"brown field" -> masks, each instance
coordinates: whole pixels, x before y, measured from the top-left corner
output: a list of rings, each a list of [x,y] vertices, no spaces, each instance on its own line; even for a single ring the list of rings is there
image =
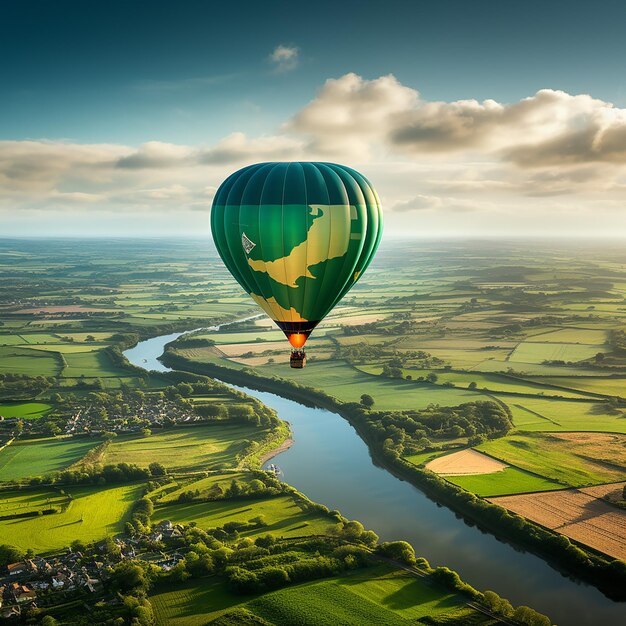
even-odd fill
[[[219,350],[228,357],[238,356],[250,352],[256,355],[271,350],[289,350],[289,345],[285,339],[285,341],[250,343],[223,344],[219,345]]]
[[[366,324],[385,319],[388,315],[381,313],[377,314],[356,315],[338,316],[333,316],[327,319],[326,325],[359,325]]]
[[[626,512],[608,503],[601,498],[609,493],[624,487],[624,482],[581,489],[571,489],[530,494],[487,498],[492,502],[508,509],[548,528],[558,532],[576,541],[617,559],[626,559]]]
[[[85,307],[80,305],[68,305],[64,306],[46,306],[23,309],[13,311],[13,313],[18,314],[56,313],[63,313],[86,312],[96,312],[109,311],[113,309],[105,309],[89,307]]]
[[[425,468],[430,470],[438,474],[453,475],[468,475],[487,474],[502,471],[509,466],[501,461],[471,449],[468,449],[438,457],[427,463]]]

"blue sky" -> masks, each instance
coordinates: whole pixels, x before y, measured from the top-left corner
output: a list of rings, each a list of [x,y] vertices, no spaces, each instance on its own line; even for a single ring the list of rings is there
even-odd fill
[[[446,214],[475,212],[477,199],[435,186],[444,171],[462,167],[464,178],[511,184],[509,196],[489,195],[484,204],[493,207],[512,202],[510,214],[516,214],[529,159],[503,157],[507,142],[471,140],[464,155],[448,141],[437,147],[419,140],[419,151],[408,154],[405,139],[390,140],[407,134],[394,126],[384,138],[363,142],[354,129],[330,146],[315,124],[292,122],[318,97],[327,80],[354,74],[362,81],[354,88],[361,93],[370,82],[392,74],[397,84],[420,95],[401,110],[391,107],[388,118],[363,117],[362,136],[372,135],[371,124],[390,124],[391,117],[409,117],[423,103],[495,100],[499,105],[514,105],[544,89],[573,95],[586,93],[600,102],[604,120],[609,102],[619,109],[626,108],[625,39],[626,4],[618,2],[472,2],[358,1],[302,3],[267,2],[102,2],[6,0],[0,6],[0,142],[4,142],[6,177],[17,190],[3,201],[23,211],[6,222],[9,233],[30,229],[37,211],[63,232],[63,216],[71,213],[72,230],[106,221],[105,213],[133,206],[132,193],[167,196],[166,188],[197,202],[189,211],[199,212],[199,195],[208,194],[239,162],[211,157],[212,170],[184,170],[180,158],[165,177],[163,169],[151,178],[145,170],[133,183],[128,176],[104,185],[105,174],[91,179],[76,167],[77,156],[55,181],[34,180],[30,192],[25,171],[56,155],[23,142],[31,141],[67,145],[118,146],[100,150],[115,160],[149,142],[209,151],[233,133],[244,133],[248,142],[263,136],[283,141],[307,138],[298,150],[281,147],[277,157],[313,158],[340,157],[361,164],[371,178],[380,178],[386,209],[412,215],[418,210],[433,234],[446,229]],[[610,156],[579,161],[566,172],[547,162],[532,162],[533,180],[590,180],[598,163],[616,161],[613,149]],[[580,214],[603,201],[589,184],[583,188],[540,191],[542,211],[546,209],[546,198],[576,193]],[[571,102],[568,129],[596,119],[598,106]],[[604,211],[613,212],[623,175],[616,171]],[[158,197],[156,228],[168,228],[166,198]],[[240,163],[277,156],[267,148],[256,152],[252,144]],[[149,203],[143,201],[126,224],[140,223]],[[420,174],[434,159],[436,166],[420,184]],[[498,232],[509,229],[506,217],[497,217]],[[40,150],[25,165],[24,150]],[[512,169],[510,175],[489,167],[502,168],[503,159]],[[511,144],[515,149],[521,141],[513,127]],[[557,213],[570,203],[555,200]],[[166,178],[167,186],[157,187],[155,180]],[[501,124],[496,132],[501,136],[509,131]],[[409,173],[400,181],[398,172],[404,168]],[[275,55],[282,45],[288,56]],[[450,116],[450,107],[435,114]],[[79,208],[81,197],[91,208]],[[377,107],[376,98],[366,106]]]

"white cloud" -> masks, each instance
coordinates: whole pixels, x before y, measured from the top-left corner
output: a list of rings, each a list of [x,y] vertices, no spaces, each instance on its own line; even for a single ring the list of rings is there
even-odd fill
[[[469,100],[433,103],[391,75],[368,80],[352,73],[324,82],[313,100],[291,116],[275,133],[249,137],[236,129],[212,145],[178,145],[154,140],[136,147],[117,144],[81,144],[57,141],[0,141],[0,209],[4,223],[18,213],[111,214],[130,222],[132,214],[153,214],[156,225],[184,212],[190,217],[190,233],[201,225],[217,187],[234,169],[258,161],[331,159],[353,165],[373,181],[388,212],[388,228],[407,233],[413,224],[418,230],[502,231],[523,232],[533,228],[558,229],[549,216],[562,216],[566,210],[577,216],[567,228],[606,229],[610,232],[626,232],[626,212],[622,208],[626,199],[626,110],[590,96],[545,89],[515,103]]]
[[[299,60],[299,48],[291,45],[283,45],[281,44],[276,47],[269,56],[269,59],[277,71],[282,72],[293,70],[297,67]]]

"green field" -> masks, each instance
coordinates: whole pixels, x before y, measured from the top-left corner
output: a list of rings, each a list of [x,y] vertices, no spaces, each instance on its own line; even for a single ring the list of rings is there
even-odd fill
[[[237,466],[237,457],[244,449],[250,440],[259,438],[266,434],[264,430],[240,424],[192,426],[170,429],[160,432],[156,431],[150,437],[120,437],[109,444],[104,455],[103,463],[132,462],[145,467],[152,462],[159,462],[169,468],[184,469],[198,469],[207,470],[233,467]]]
[[[0,347],[0,373],[7,373],[24,374],[30,376],[54,376],[58,375],[61,369],[61,363],[57,355],[44,351],[27,348],[9,346],[7,347]]]
[[[100,441],[89,439],[52,439],[14,442],[0,451],[0,482],[18,480],[34,476],[40,476],[58,470],[64,469],[79,460]]]
[[[229,521],[247,521],[262,514],[268,525],[261,528],[243,531],[242,536],[254,536],[268,533],[286,537],[315,534],[325,534],[333,525],[332,519],[315,512],[305,512],[296,504],[291,496],[285,495],[262,500],[252,499],[225,500],[210,502],[176,504],[156,508],[152,521],[169,520],[175,523],[185,523],[196,522],[200,528],[211,528],[218,527]],[[227,486],[229,481],[225,480],[222,486]]]
[[[57,508],[68,502],[68,497],[61,494],[59,490],[51,490],[23,491],[6,491],[0,492],[0,516],[17,515],[32,511],[37,511],[47,509],[53,507]]]
[[[455,476],[447,475],[443,476],[446,480],[478,495],[484,497],[555,490],[563,487],[562,484],[522,470],[515,467],[508,467],[501,471],[488,474]]]
[[[13,403],[0,403],[0,416],[9,417],[7,418],[14,417],[32,419],[36,419],[46,414],[52,407],[50,404],[39,402],[17,402]]]
[[[577,441],[576,433],[569,433],[567,440],[545,433],[513,434],[505,438],[493,440],[480,445],[476,449],[501,460],[557,482],[566,487],[576,487],[620,481],[626,479],[626,437],[610,436],[597,439],[585,439]],[[502,491],[500,495],[507,493],[516,493]]]
[[[259,371],[266,372],[272,371],[274,375],[292,379],[302,384],[321,389],[345,402],[358,402],[364,392],[374,397],[376,409],[400,410],[406,408],[418,409],[425,408],[430,404],[453,405],[487,399],[482,393],[402,380],[384,378],[364,373],[343,362],[314,362],[303,370],[294,370],[282,363],[274,365],[259,367]]]
[[[156,592],[150,598],[155,610],[158,625],[187,626],[200,626],[239,605],[275,624],[304,624],[313,626],[378,624],[391,625],[416,623],[420,618],[453,615],[460,619],[474,615],[473,610],[464,608],[464,599],[429,586],[425,582],[406,573],[386,566],[379,566],[324,580],[295,585],[251,599],[234,594],[217,580],[191,581],[179,585],[175,588]]]
[[[626,433],[626,421],[620,411],[612,411],[606,404],[599,401],[579,402],[541,398],[513,398],[505,396],[499,398],[508,405],[512,412],[514,425],[517,429],[527,431],[590,431]]]
[[[65,488],[73,498],[67,509],[60,513],[31,518],[8,520],[0,520],[0,537],[7,537],[7,542],[23,550],[30,548],[39,553],[67,548],[73,540],[78,539],[85,542],[96,541],[120,532],[134,502],[141,497],[143,486],[135,484],[106,488],[82,487]]]

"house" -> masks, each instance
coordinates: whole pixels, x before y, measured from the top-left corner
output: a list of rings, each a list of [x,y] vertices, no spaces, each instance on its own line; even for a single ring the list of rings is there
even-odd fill
[[[55,576],[52,577],[52,585],[53,589],[57,590],[69,586],[71,582],[70,578],[62,572],[58,572]]]
[[[21,603],[33,601],[36,599],[37,595],[35,591],[29,587],[25,585],[21,585],[17,583],[12,583],[11,587],[11,591],[16,602]]]
[[[17,618],[21,615],[21,608],[18,606],[9,606],[0,612],[0,616],[4,619]]]
[[[25,574],[29,572],[29,567],[27,562],[18,562],[7,565],[7,569],[10,576],[15,576]]]

